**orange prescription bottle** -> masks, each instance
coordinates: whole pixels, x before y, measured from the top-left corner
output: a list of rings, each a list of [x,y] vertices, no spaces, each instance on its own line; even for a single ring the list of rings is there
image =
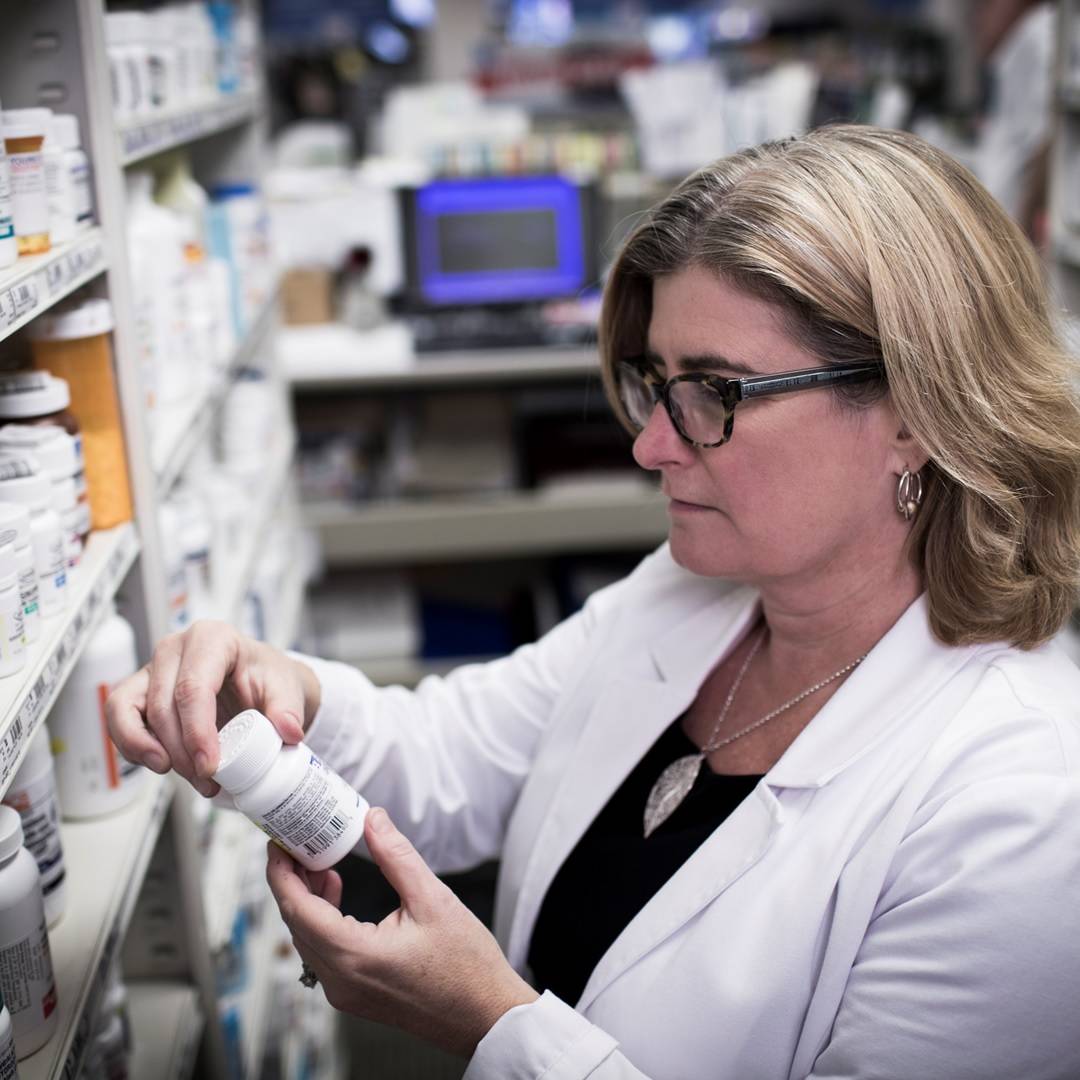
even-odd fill
[[[32,328],[33,366],[65,379],[70,387],[72,411],[81,430],[93,529],[106,529],[132,519],[133,513],[128,470],[113,368],[109,335],[114,326],[110,302],[103,299],[86,299],[62,306],[38,318]]]
[[[3,136],[11,173],[11,183],[14,206],[14,222],[19,256],[39,254],[50,250],[50,225],[43,150],[43,145],[47,129],[51,126],[52,114],[48,108],[29,108],[4,111],[2,115]]]

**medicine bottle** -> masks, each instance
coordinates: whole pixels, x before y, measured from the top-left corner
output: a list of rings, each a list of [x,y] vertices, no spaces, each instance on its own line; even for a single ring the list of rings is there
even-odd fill
[[[0,805],[0,992],[11,1013],[17,1058],[25,1058],[47,1042],[58,1024],[57,996],[47,932],[39,871],[32,855],[23,845],[23,831],[19,813],[10,807]]]
[[[91,516],[87,492],[86,478],[76,440],[61,427],[53,425],[29,425],[16,423],[0,426],[0,455],[17,457],[29,453],[35,458],[51,482],[64,488],[57,501],[66,508],[68,502],[67,487],[69,482],[74,487],[77,515],[73,530],[84,543],[90,531]],[[56,505],[57,512],[63,517],[63,507]]]
[[[83,449],[79,421],[70,409],[71,395],[67,381],[46,371],[22,371],[0,377],[0,420],[43,426],[58,426],[74,438],[80,467],[83,468]]]
[[[64,163],[64,152],[55,134],[55,117],[51,115],[42,149],[49,219],[50,247],[72,240],[76,233],[76,225],[73,193]]]
[[[73,114],[54,114],[51,134],[56,140],[63,154],[63,165],[72,198],[76,228],[79,232],[93,224],[93,200],[89,158],[81,147],[78,117]]]
[[[337,774],[326,766],[303,742],[287,747],[269,719],[258,710],[248,709],[232,718],[220,731],[220,765],[212,778],[232,797],[234,805],[307,869],[320,870],[331,867],[351,851],[362,837],[368,803]]]
[[[20,814],[25,846],[35,859],[40,874],[47,925],[53,927],[63,914],[66,900],[65,869],[60,832],[60,816],[49,734],[43,723],[30,741],[26,756],[3,798],[4,805],[10,806]]]
[[[133,673],[138,667],[134,634],[130,625],[111,604],[104,620],[90,637],[80,658],[75,665],[49,716],[48,724],[51,735],[61,813],[65,819],[91,818],[119,811],[131,803],[141,791],[145,773],[142,767],[124,759],[109,738],[104,708],[107,697],[115,685]]]
[[[51,487],[47,479],[35,471],[27,460],[0,458],[0,502],[13,502],[26,506],[30,512],[31,542],[38,579],[40,612],[47,619],[63,611],[67,603],[67,580],[65,546],[60,518],[52,507]]]
[[[11,1015],[0,995],[0,1080],[18,1080],[17,1067],[17,1059],[13,1035],[13,1027]]]
[[[43,108],[4,110],[2,114],[3,136],[11,173],[14,220],[19,255],[39,254],[50,250],[50,223],[43,150],[44,139],[51,122],[51,110]]]
[[[132,519],[133,512],[128,469],[114,373],[110,334],[113,328],[112,305],[105,299],[86,299],[66,304],[36,319],[31,329],[33,358],[38,377],[54,377],[68,389],[71,419],[81,436],[79,447],[85,475],[92,524],[95,529],[107,529]],[[63,424],[69,434],[76,434]]]
[[[25,663],[25,641],[23,613],[18,584],[18,577],[13,544],[0,545],[0,678],[15,674],[22,669]]]
[[[30,511],[24,506],[16,503],[0,502],[0,545],[11,544],[14,550],[24,622],[24,639],[27,645],[36,641],[40,633],[41,619],[38,581],[31,541],[31,524]]]
[[[0,138],[0,269],[11,266],[17,261],[18,253],[14,224],[10,165],[4,147],[2,138]]]

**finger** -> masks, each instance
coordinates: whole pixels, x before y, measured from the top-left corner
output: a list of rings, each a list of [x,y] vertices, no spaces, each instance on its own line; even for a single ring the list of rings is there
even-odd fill
[[[367,813],[365,824],[365,838],[370,852],[381,872],[400,897],[404,908],[418,920],[433,915],[444,901],[449,890],[430,869],[408,839],[395,827],[385,809],[373,806]]]
[[[261,657],[255,676],[261,686],[260,700],[256,704],[271,721],[286,743],[294,744],[303,740],[304,697],[303,688],[296,674],[294,666],[284,654],[267,647],[260,650]]]
[[[175,687],[183,649],[182,635],[176,634],[162,639],[155,648],[149,669],[149,684],[147,694],[147,725],[165,748],[174,769],[206,795],[205,783],[197,776],[193,762],[183,743],[180,719],[175,699]]]
[[[219,741],[217,731],[217,695],[237,664],[239,636],[228,624],[207,621],[194,624],[183,636],[183,649],[176,677],[175,699],[184,748],[193,763],[196,774],[202,779],[209,779],[217,768],[219,757]]]
[[[168,772],[171,763],[167,751],[146,725],[145,719],[149,673],[145,667],[118,685],[106,700],[105,711],[110,737],[123,756],[129,761],[140,762],[158,773]]]
[[[308,872],[308,886],[312,892],[336,908],[340,910],[343,887],[341,875],[331,869],[329,870],[312,872]]]
[[[342,945],[342,933],[345,923],[341,913],[334,904],[310,891],[308,884],[299,874],[297,866],[289,855],[271,842],[268,855],[267,879],[284,921],[295,938],[300,938],[320,954],[333,955]]]

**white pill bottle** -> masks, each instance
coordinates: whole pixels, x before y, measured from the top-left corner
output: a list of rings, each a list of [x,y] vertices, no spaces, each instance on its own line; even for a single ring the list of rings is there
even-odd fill
[[[220,731],[220,765],[213,778],[233,798],[234,805],[302,865],[311,870],[324,870],[341,860],[361,840],[368,803],[303,743],[287,746],[268,718],[252,708],[232,718]]]
[[[17,1063],[17,1058],[14,1041],[11,1015],[0,995],[0,1080],[18,1080]]]
[[[109,738],[105,714],[105,702],[114,686],[133,673],[138,666],[134,633],[129,623],[116,612],[115,605],[110,603],[104,620],[91,636],[57,700],[48,719],[61,812],[64,819],[84,819],[115,813],[128,805],[140,794],[145,775],[143,767],[124,759]]]
[[[46,1043],[56,1029],[58,1019],[57,996],[48,939],[39,870],[32,855],[23,845],[23,831],[19,812],[7,806],[0,806],[0,991],[12,1017],[17,1055],[20,1060],[33,1053]]]
[[[3,803],[19,812],[22,822],[25,846],[33,856],[40,872],[47,924],[51,928],[63,915],[66,899],[65,868],[60,831],[60,815],[49,733],[43,724],[30,741],[26,756],[3,797]]]

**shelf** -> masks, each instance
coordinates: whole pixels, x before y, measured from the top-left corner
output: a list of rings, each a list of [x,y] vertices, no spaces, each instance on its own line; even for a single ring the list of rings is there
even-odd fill
[[[209,436],[214,418],[237,371],[249,364],[254,354],[264,340],[276,317],[277,290],[273,288],[265,305],[238,346],[223,374],[201,393],[182,405],[154,416],[152,426],[156,435],[153,441],[151,457],[159,494],[167,494],[179,479],[196,448]]]
[[[247,818],[233,810],[223,808],[214,810],[211,841],[202,872],[202,891],[207,941],[211,953],[215,953],[229,942],[241,903],[244,886],[253,858],[264,850],[264,839]]]
[[[485,663],[498,658],[494,656],[470,656],[432,660],[415,657],[365,658],[339,657],[334,658],[358,668],[374,683],[381,686],[397,685],[413,688],[424,678],[430,675],[445,675],[457,668],[468,664]]]
[[[237,94],[204,104],[137,120],[118,129],[121,163],[126,167],[163,152],[218,133],[251,120],[256,116],[256,97],[248,94]]]
[[[128,523],[111,530],[92,533],[68,591],[68,606],[62,614],[43,620],[39,640],[28,646],[26,663],[21,671],[0,681],[0,791],[4,791],[22,760],[24,750],[55,700],[76,661],[138,553],[139,543],[134,527]]]
[[[558,380],[601,375],[596,348],[550,346],[533,348],[482,349],[460,352],[414,354],[409,347],[396,343],[387,353],[380,342],[373,347],[366,344],[374,335],[362,335],[339,325],[282,328],[278,337],[278,353],[287,380],[296,392],[329,391],[350,388],[386,391],[441,386],[489,385]],[[374,332],[382,335],[393,327]]]
[[[233,624],[239,620],[244,600],[251,583],[255,564],[261,551],[266,532],[284,495],[290,476],[295,444],[294,436],[290,433],[277,450],[270,453],[267,467],[259,477],[263,490],[257,504],[253,509],[245,536],[246,544],[234,563],[231,594],[222,599],[218,617]]]
[[[398,501],[357,505],[327,503],[306,505],[304,511],[307,522],[319,530],[325,561],[333,565],[367,566],[548,553],[641,548],[660,543],[667,533],[666,501],[658,494],[613,483],[610,492],[591,487],[587,495],[580,492],[512,492],[489,498],[429,499],[414,502]]]
[[[132,1080],[187,1080],[193,1073],[198,1043],[204,1023],[195,988],[183,983],[140,980],[128,984],[129,996],[128,1008],[133,1032],[133,1050],[128,1074]]]
[[[50,944],[58,994],[59,1024],[56,1033],[43,1048],[19,1063],[19,1080],[76,1076],[90,1037],[95,1014],[110,966],[120,947],[175,787],[172,779],[147,772],[143,791],[133,804],[120,813],[91,821],[62,823],[61,833],[69,885],[67,909],[59,924],[50,932]]]
[[[20,257],[15,265],[0,271],[0,340],[4,339],[106,269],[105,249],[102,231],[99,227],[93,227],[67,243],[56,246],[50,252],[35,256]]]

